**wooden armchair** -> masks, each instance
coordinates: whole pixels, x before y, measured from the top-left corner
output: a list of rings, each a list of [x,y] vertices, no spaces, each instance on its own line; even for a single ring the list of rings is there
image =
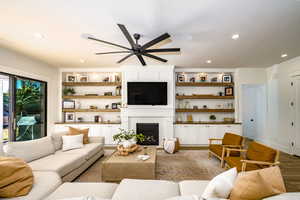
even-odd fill
[[[221,160],[221,166],[222,168],[224,164],[224,160],[227,148],[233,148],[242,149],[244,140],[242,136],[236,134],[230,133],[225,133],[224,137],[221,139],[213,138],[209,139],[209,159],[212,155],[214,156]],[[240,153],[238,152],[233,152],[232,151],[231,156],[240,156]],[[214,143],[217,142],[219,143]]]
[[[280,164],[279,160],[279,156],[280,152],[276,150],[264,145],[257,142],[251,142],[248,149],[228,148],[226,150],[226,156],[224,159],[226,163],[226,167],[229,168],[236,167],[239,172],[242,171],[248,171],[260,169],[268,167],[275,166]],[[241,156],[237,157],[233,157],[231,156],[231,152],[240,152]]]

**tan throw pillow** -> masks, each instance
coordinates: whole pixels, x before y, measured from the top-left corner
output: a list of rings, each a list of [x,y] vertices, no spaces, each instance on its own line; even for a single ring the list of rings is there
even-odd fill
[[[79,129],[71,127],[69,127],[69,131],[68,135],[76,135],[83,134],[83,144],[88,144],[89,142],[88,134],[89,132],[89,128],[85,129]]]
[[[278,194],[285,193],[286,191],[284,183],[279,167],[272,167],[264,169],[240,173],[234,184],[233,188],[230,195],[230,200],[257,200]]]
[[[22,159],[11,157],[0,157],[0,197],[3,198],[10,198],[22,196],[26,195],[31,191],[34,181],[32,170]]]

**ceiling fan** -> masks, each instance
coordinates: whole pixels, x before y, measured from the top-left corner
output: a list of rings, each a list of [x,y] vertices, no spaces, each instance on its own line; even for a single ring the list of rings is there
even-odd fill
[[[180,52],[180,48],[167,48],[155,49],[151,49],[151,47],[160,42],[169,38],[171,36],[167,33],[165,33],[143,45],[139,45],[138,40],[140,39],[141,35],[137,33],[133,34],[135,41],[133,39],[125,26],[121,24],[117,24],[130,44],[130,47],[127,47],[109,42],[98,39],[92,36],[84,36],[85,38],[96,41],[104,43],[121,48],[126,50],[120,51],[107,52],[99,53],[94,53],[97,55],[112,54],[127,53],[129,54],[124,57],[116,63],[120,63],[124,61],[130,57],[134,55],[138,58],[142,65],[145,67],[146,63],[143,57],[144,56],[163,62],[167,62],[167,60],[151,54],[151,53],[168,52]]]

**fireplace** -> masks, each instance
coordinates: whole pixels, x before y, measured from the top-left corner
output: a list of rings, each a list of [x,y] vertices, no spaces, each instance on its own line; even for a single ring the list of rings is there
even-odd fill
[[[150,136],[154,139],[150,141],[145,141],[138,144],[143,145],[159,145],[159,124],[157,123],[136,123],[136,131],[137,133],[141,133],[145,135],[146,137],[148,136]]]

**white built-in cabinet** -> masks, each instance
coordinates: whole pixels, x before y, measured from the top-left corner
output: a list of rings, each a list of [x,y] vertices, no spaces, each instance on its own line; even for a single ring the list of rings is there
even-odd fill
[[[188,125],[176,124],[178,125],[174,125],[174,133],[175,137],[178,137],[181,145],[208,145],[208,139],[211,138],[223,138],[223,137],[226,132],[235,133],[241,135],[242,135],[242,127],[240,124],[220,125]]]
[[[69,126],[76,128],[81,129],[89,128],[89,136],[101,136],[105,137],[105,145],[112,145],[114,144],[113,139],[112,137],[119,132],[119,128],[121,128],[121,125],[119,124],[109,124],[93,125],[95,124],[87,125],[69,124],[71,125],[60,124],[62,125],[55,125],[55,132],[60,132],[67,131]]]

